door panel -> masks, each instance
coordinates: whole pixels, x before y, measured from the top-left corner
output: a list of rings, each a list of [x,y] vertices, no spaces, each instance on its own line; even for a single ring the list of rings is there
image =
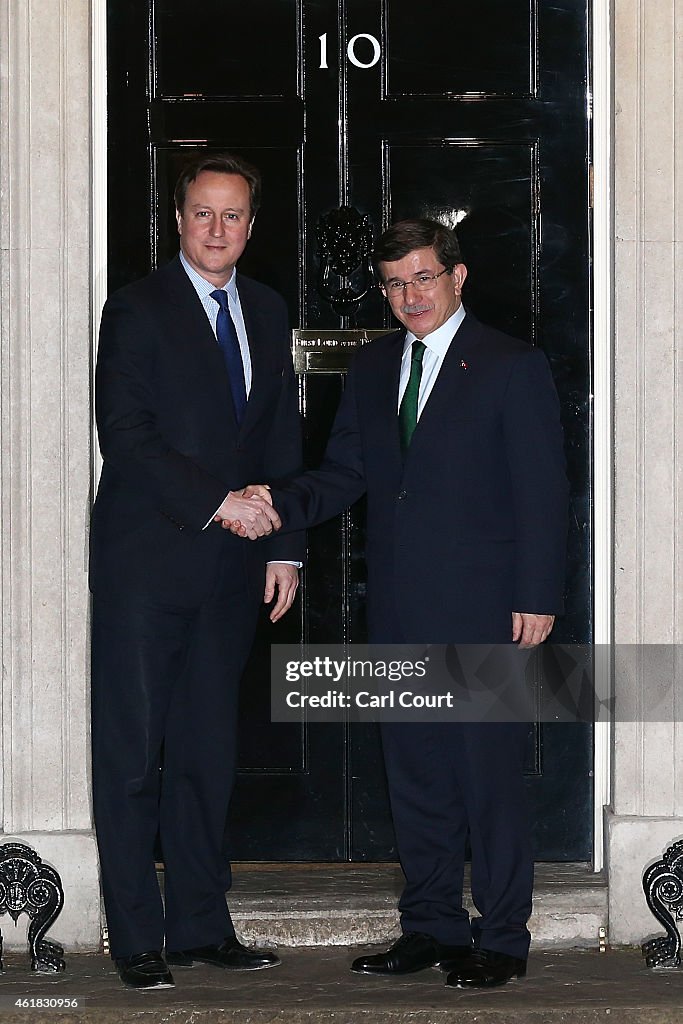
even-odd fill
[[[247,98],[276,100],[299,96],[299,69],[298,60],[299,22],[297,5],[276,0],[260,0],[256,3],[238,3],[226,4],[225,0],[201,0],[201,17],[194,16],[200,10],[193,5],[172,0],[156,0],[152,7],[154,50],[154,90],[157,98],[181,100],[197,97],[242,100]],[[277,44],[264,49],[264,28]]]
[[[110,288],[141,276],[177,252],[175,222],[169,199],[180,166],[194,152],[232,150],[254,162],[264,174],[264,202],[240,269],[284,294],[293,326],[319,332],[322,342],[340,327],[389,328],[389,313],[377,289],[364,300],[356,316],[343,323],[317,291],[317,219],[343,203],[369,216],[376,235],[396,218],[427,215],[457,226],[469,274],[463,299],[482,320],[542,347],[548,355],[560,394],[572,491],[566,616],[556,624],[554,638],[566,642],[591,640],[590,541],[590,312],[587,87],[587,0],[479,0],[478,4],[456,5],[440,0],[283,0],[260,0],[252,5],[206,0],[199,20],[191,0],[109,0],[109,112]],[[295,609],[273,630],[264,614],[242,692],[239,778],[233,805],[234,856],[256,859],[383,859],[395,857],[377,729],[370,725],[295,726],[270,723],[269,642],[361,642],[365,637],[364,507],[363,503],[309,533],[309,561]],[[546,859],[588,859],[591,851],[592,735],[587,726],[536,724],[530,731],[527,764],[537,855]],[[323,353],[318,364],[301,364],[300,389],[307,465],[318,464],[344,383],[343,367]]]
[[[384,154],[390,219],[395,220],[415,214],[415,197],[420,196],[428,182],[428,200],[420,202],[420,214],[456,222],[468,270],[467,302],[486,311],[486,320],[516,336],[531,339],[538,319],[536,309],[538,273],[538,217],[537,213],[538,175],[537,143],[533,142],[490,141],[466,142],[436,140],[387,146]]]
[[[418,14],[419,31],[405,4],[386,1],[381,9],[386,65],[386,97],[391,98],[441,98],[447,96],[480,96],[489,98],[503,96],[529,96],[534,88],[536,37],[535,5],[528,0],[481,0],[475,5],[446,6],[441,0],[421,1]]]

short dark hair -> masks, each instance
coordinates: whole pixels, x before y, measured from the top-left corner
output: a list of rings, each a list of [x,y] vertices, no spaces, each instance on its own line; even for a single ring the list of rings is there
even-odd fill
[[[226,174],[236,174],[242,176],[246,181],[249,187],[250,199],[250,218],[254,217],[260,205],[261,191],[261,174],[256,168],[241,157],[227,153],[198,156],[186,165],[180,174],[175,187],[174,194],[176,208],[182,215],[184,208],[188,186],[204,171],[208,171]]]
[[[433,247],[438,261],[450,272],[462,259],[459,243],[454,230],[437,221],[424,218],[416,218],[398,221],[385,231],[377,240],[372,259],[376,276],[380,280],[379,267],[380,262],[393,262],[401,259],[414,250]]]

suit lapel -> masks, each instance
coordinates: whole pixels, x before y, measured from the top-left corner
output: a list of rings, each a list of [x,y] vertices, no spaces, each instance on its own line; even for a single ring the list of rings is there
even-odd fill
[[[201,347],[202,351],[208,355],[217,355],[222,363],[222,357],[205,311],[193,285],[183,268],[178,256],[168,265],[166,285],[169,305],[174,308],[176,330],[187,333],[193,338],[193,343]]]
[[[251,387],[244,417],[240,429],[240,434],[248,430],[251,424],[257,420],[260,414],[261,398],[266,391],[264,387],[271,349],[268,343],[268,334],[264,327],[258,306],[250,300],[248,289],[240,279],[238,274],[237,283],[241,308],[246,332],[250,356],[252,374]]]
[[[386,362],[383,373],[378,373],[373,383],[370,413],[373,419],[372,435],[378,446],[386,455],[393,465],[399,478],[402,472],[402,460],[398,424],[398,394],[401,364],[406,333],[404,328],[389,337],[373,344],[387,344]]]

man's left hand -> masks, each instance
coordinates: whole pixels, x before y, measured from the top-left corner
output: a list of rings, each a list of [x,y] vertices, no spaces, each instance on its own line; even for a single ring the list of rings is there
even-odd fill
[[[555,615],[545,615],[541,614],[512,612],[512,642],[518,642],[521,649],[533,648],[546,640],[552,630],[555,619]]]
[[[277,562],[271,562],[266,565],[266,581],[264,595],[264,603],[268,604],[273,600],[277,587],[277,598],[269,616],[272,622],[276,622],[288,611],[292,604],[298,587],[299,579],[298,568],[290,564]]]

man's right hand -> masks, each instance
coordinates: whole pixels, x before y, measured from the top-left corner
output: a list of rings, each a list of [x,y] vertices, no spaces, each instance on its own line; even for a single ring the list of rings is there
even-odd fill
[[[244,499],[251,501],[257,501],[265,502],[277,520],[277,525],[274,525],[274,529],[279,529],[281,523],[278,515],[272,507],[272,499],[269,486],[265,484],[250,484],[237,493]],[[225,529],[229,529],[233,534],[251,539],[257,538],[249,532],[248,525],[239,518],[235,518],[216,516],[217,522],[222,518],[221,526]]]
[[[255,485],[254,487],[246,488],[241,491],[230,491],[213,519],[234,533],[252,540],[268,535],[281,527],[280,518],[272,506],[268,489],[263,485]]]

